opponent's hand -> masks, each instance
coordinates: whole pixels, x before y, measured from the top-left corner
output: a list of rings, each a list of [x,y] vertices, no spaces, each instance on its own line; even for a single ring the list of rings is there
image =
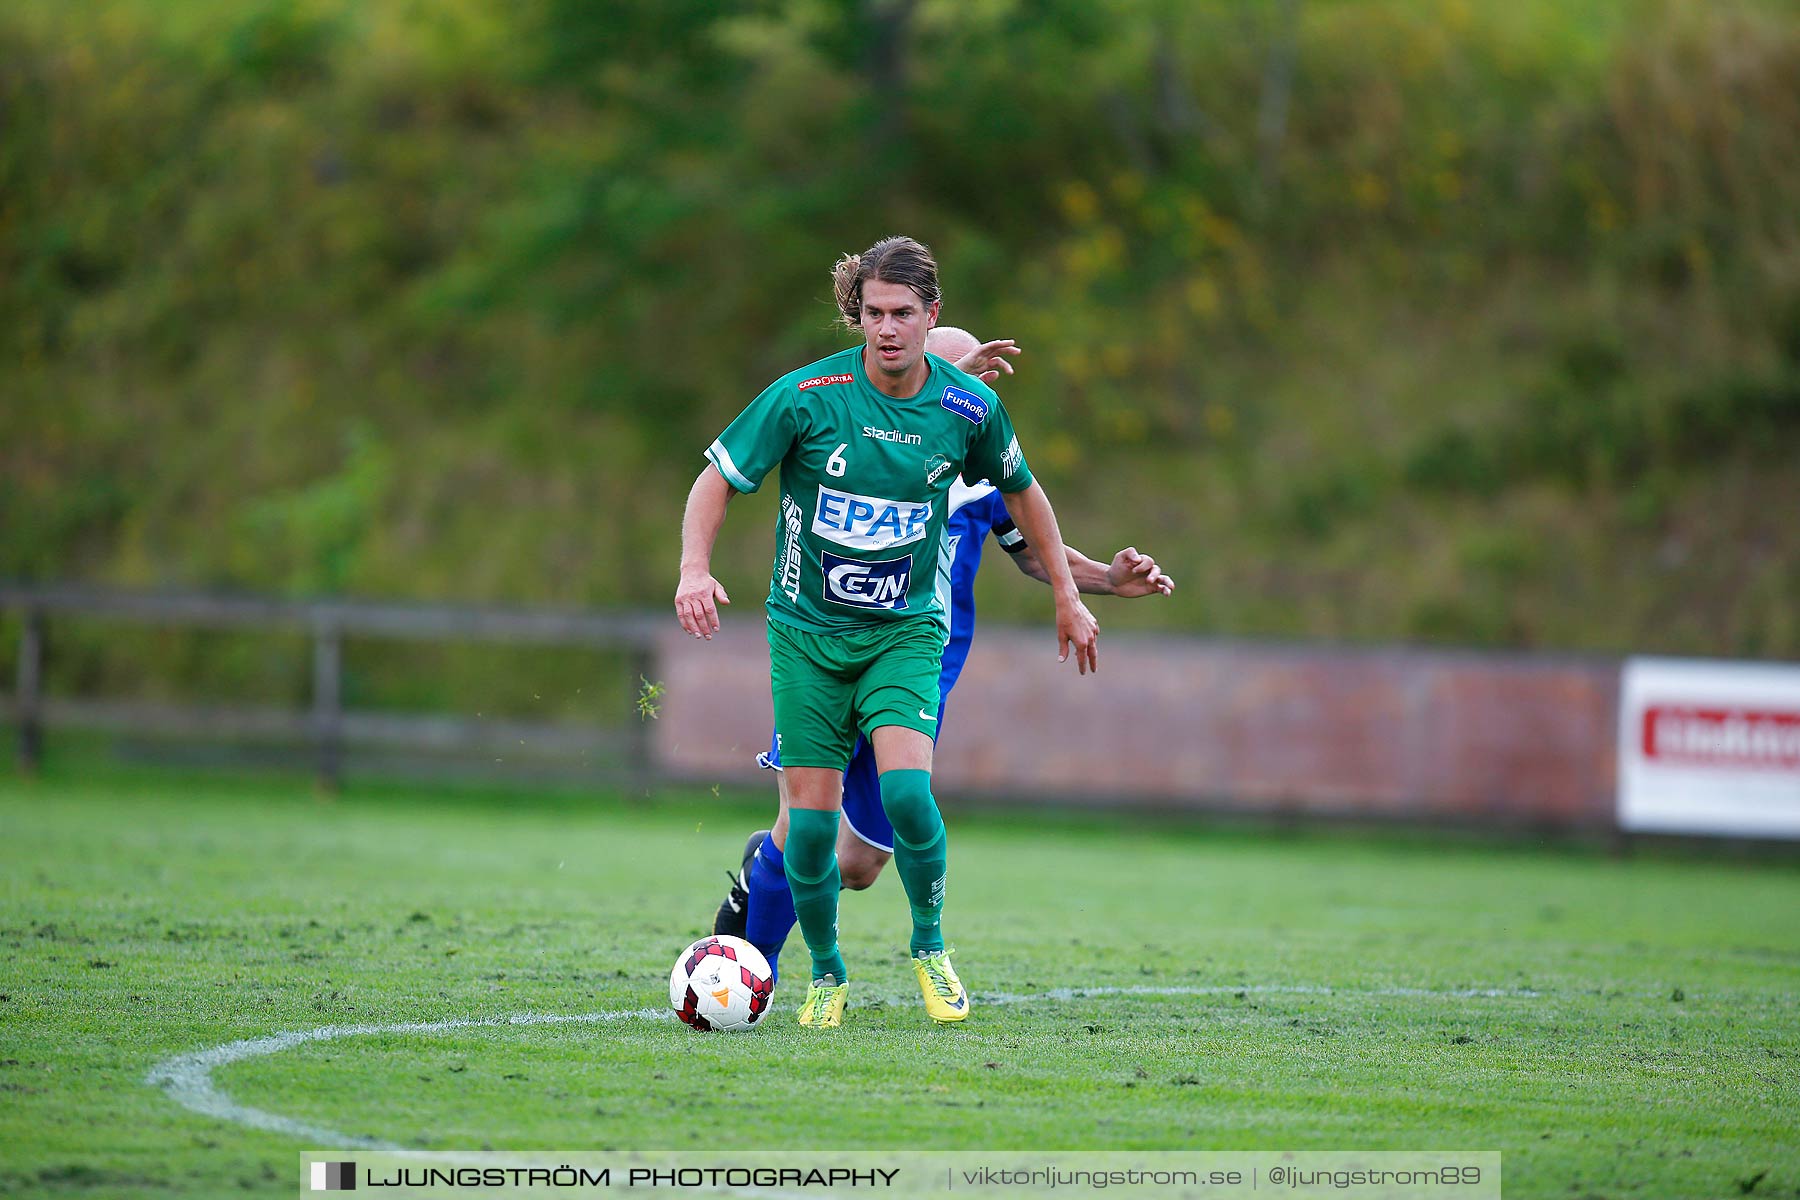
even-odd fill
[[[708,640],[721,628],[717,606],[731,604],[725,589],[709,572],[695,571],[682,574],[674,602],[677,618],[684,630],[696,637]]]
[[[1015,371],[1009,359],[1022,353],[1022,348],[1018,347],[1012,338],[985,342],[954,363],[958,369],[987,383],[994,383],[1002,373],[1010,375]]]
[[[1097,648],[1098,622],[1083,602],[1076,600],[1057,604],[1057,625],[1059,644],[1059,662],[1066,662],[1072,646],[1075,653],[1079,673],[1083,675],[1097,670]]]
[[[1107,578],[1113,594],[1122,597],[1141,597],[1155,594],[1170,595],[1174,589],[1174,580],[1159,569],[1154,559],[1128,546],[1117,553],[1108,567]]]

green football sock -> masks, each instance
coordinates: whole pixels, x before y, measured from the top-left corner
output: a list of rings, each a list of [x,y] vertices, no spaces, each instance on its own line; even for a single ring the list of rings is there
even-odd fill
[[[838,907],[841,878],[835,848],[839,823],[839,812],[789,808],[789,824],[783,864],[793,901],[795,914],[812,959],[812,976],[816,980],[830,974],[838,985],[847,982],[846,968],[838,946]]]
[[[930,772],[922,770],[903,769],[884,772],[879,778],[883,806],[894,829],[894,861],[907,895],[913,923],[910,951],[915,955],[939,952],[945,948],[940,924],[947,873],[947,833],[930,788]]]

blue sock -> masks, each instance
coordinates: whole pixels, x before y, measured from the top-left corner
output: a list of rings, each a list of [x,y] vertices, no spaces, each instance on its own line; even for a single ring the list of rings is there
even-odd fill
[[[778,979],[778,959],[786,939],[796,921],[792,896],[785,873],[783,852],[775,846],[771,838],[765,838],[753,859],[746,880],[748,896],[746,919],[746,939],[764,954]]]

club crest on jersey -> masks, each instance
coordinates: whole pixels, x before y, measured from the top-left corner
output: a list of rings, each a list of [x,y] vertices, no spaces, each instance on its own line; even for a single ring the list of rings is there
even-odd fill
[[[902,610],[907,608],[906,596],[911,582],[912,554],[897,559],[869,562],[841,557],[828,551],[821,551],[821,560],[825,600],[839,605],[868,610]]]
[[[939,454],[932,457],[926,464],[926,474],[927,486],[933,485],[945,474],[951,470],[952,466],[944,455]]]
[[[976,394],[952,385],[946,387],[941,400],[942,407],[978,425],[984,421],[988,411],[988,403]]]
[[[927,534],[932,513],[931,503],[892,500],[840,491],[820,485],[811,531],[817,536],[852,549],[881,550],[921,541]]]

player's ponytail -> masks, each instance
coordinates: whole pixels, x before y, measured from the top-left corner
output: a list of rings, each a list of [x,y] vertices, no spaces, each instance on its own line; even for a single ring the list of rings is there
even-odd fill
[[[861,287],[862,281],[860,277],[861,255],[845,253],[835,264],[832,271],[835,298],[842,322],[851,329],[860,329]]]
[[[914,290],[926,306],[942,302],[937,265],[928,247],[910,237],[896,236],[880,240],[860,255],[846,254],[837,261],[832,270],[835,299],[843,322],[851,330],[860,330],[863,285],[870,279],[906,285]]]

